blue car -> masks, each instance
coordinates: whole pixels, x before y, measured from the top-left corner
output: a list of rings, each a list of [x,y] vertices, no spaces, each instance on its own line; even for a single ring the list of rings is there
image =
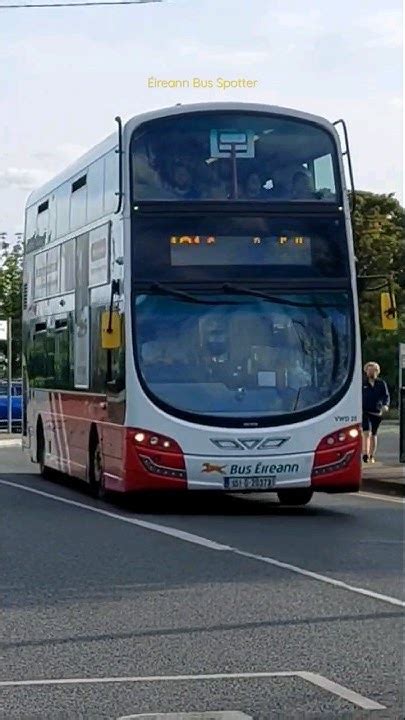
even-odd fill
[[[21,429],[22,409],[22,382],[13,382],[11,387],[12,413],[12,427],[14,431]],[[0,381],[0,430],[7,430],[8,424],[8,387],[7,382]]]

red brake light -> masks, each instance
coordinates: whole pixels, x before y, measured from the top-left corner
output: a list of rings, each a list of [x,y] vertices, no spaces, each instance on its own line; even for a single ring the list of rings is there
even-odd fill
[[[312,478],[341,472],[350,467],[352,462],[356,457],[360,457],[361,439],[360,425],[354,425],[339,430],[324,437],[318,445],[315,452],[314,463],[312,471]]]
[[[338,449],[343,446],[350,445],[357,445],[360,440],[361,434],[359,425],[354,425],[339,430],[324,437],[317,446],[316,450],[325,450]]]
[[[181,448],[175,440],[157,433],[142,429],[135,429],[130,431],[130,436],[135,446],[137,456],[143,468],[149,474],[162,477],[173,480],[186,480],[186,471],[184,455]]]
[[[133,440],[135,445],[138,450],[159,450],[168,453],[182,454],[182,451],[177,442],[170,438],[150,431],[139,429],[135,429],[133,432]]]

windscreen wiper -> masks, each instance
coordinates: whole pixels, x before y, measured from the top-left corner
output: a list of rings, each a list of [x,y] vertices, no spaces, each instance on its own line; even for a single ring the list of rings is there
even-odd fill
[[[322,303],[316,302],[306,303],[285,299],[275,296],[240,285],[227,283],[222,285],[221,289],[225,292],[240,294],[267,300],[275,304],[285,305],[294,307],[317,308],[323,317],[327,317],[322,308],[329,307],[344,307],[344,303]],[[235,305],[234,301],[218,301],[218,297],[212,299],[199,297],[192,294],[161,283],[156,282],[147,287],[147,291],[170,296],[187,302],[191,302],[199,304],[214,305],[218,304],[218,302],[222,305]]]
[[[281,297],[274,296],[259,290],[259,291],[240,285],[232,283],[225,283],[222,287],[225,292],[234,292],[239,294],[243,294],[267,300],[275,304],[279,304],[297,307],[318,307],[318,303],[302,303],[295,301],[279,298]]]
[[[222,286],[222,289],[226,292],[234,292],[239,294],[243,294],[267,300],[272,302],[275,304],[279,304],[297,307],[304,307],[309,308],[316,307],[320,312],[322,308],[328,307],[344,307],[344,303],[323,303],[315,302],[306,303],[285,299],[275,296],[269,294],[259,290],[257,291],[251,288],[248,288],[242,285],[231,283],[227,283]]]
[[[208,299],[210,298],[201,298],[190,293],[172,288],[172,287],[156,282],[148,286],[148,291],[157,293],[158,294],[166,295],[181,300],[192,303],[208,305],[218,305],[218,298]],[[234,305],[234,302],[221,302],[221,304]]]
[[[296,411],[300,398],[301,392],[305,387],[306,386],[300,386],[297,391],[296,396],[293,402],[292,411]]]

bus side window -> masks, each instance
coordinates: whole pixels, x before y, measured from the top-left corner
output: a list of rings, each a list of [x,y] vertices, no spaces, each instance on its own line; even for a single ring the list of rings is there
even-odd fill
[[[55,191],[56,205],[56,227],[57,237],[61,237],[68,233],[70,228],[69,224],[70,222],[70,187],[69,183],[64,183]]]
[[[66,315],[57,316],[55,320],[55,387],[62,389],[73,389],[73,370],[72,347],[73,321],[73,316],[70,312],[67,317]]]
[[[89,167],[87,175],[87,217],[88,223],[103,216],[103,203],[104,181],[104,159],[102,158],[95,162]]]
[[[46,370],[45,387],[52,388],[56,388],[55,365],[55,328],[48,328],[45,344],[46,350]]]
[[[37,211],[37,234],[40,236],[45,238],[45,242],[49,242],[49,198],[46,201],[39,204]]]
[[[45,387],[47,375],[46,342],[46,322],[42,322],[34,321],[31,331],[32,333],[32,341],[29,345],[30,349],[27,361],[32,384],[35,387]]]
[[[116,393],[122,393],[125,389],[125,340],[122,335],[122,340],[121,347],[110,351],[105,351],[111,354],[109,371],[110,377],[108,384],[111,392]],[[122,328],[122,332],[123,334],[124,322],[124,315],[121,316]]]
[[[25,223],[25,247],[27,252],[29,252],[30,241],[32,243],[36,236],[37,232],[37,205],[30,206],[26,210]]]
[[[93,391],[99,393],[104,393],[106,388],[107,374],[107,352],[102,349],[100,340],[101,336],[101,320],[104,307],[91,307],[91,367],[91,386]]]
[[[117,205],[117,198],[116,194],[118,190],[119,180],[119,174],[118,170],[119,166],[118,161],[118,155],[114,149],[105,156],[104,163],[104,215],[113,212]]]

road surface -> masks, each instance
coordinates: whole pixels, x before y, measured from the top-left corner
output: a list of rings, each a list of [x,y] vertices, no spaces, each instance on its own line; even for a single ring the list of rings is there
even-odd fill
[[[304,509],[282,509],[270,495],[237,497],[195,496],[144,504],[94,501],[72,484],[43,481],[15,447],[0,447],[0,580],[2,603],[0,685],[0,718],[10,720],[89,718],[113,719],[149,713],[229,711],[228,720],[246,716],[255,720],[317,718],[403,718],[402,684],[404,589],[403,585],[404,505],[401,499],[370,495],[320,496]]]

